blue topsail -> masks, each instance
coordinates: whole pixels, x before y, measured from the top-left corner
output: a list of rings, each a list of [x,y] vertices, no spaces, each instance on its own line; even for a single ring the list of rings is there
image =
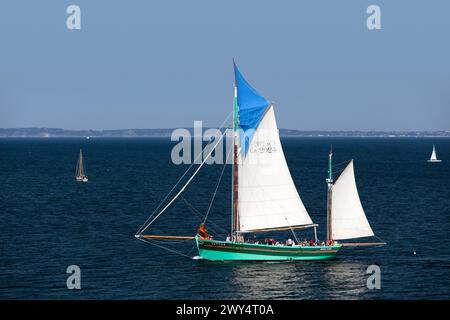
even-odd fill
[[[249,148],[252,137],[270,103],[253,88],[245,79],[242,75],[234,62],[233,61],[235,74],[235,83],[237,90],[237,101],[239,113],[239,127],[242,129],[240,137],[242,153],[245,156]]]

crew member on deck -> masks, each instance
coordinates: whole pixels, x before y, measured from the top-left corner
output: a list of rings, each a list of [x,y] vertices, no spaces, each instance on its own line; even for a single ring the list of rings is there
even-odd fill
[[[211,238],[208,233],[203,223],[201,224],[200,225],[198,229],[198,234],[201,240],[202,239],[211,239]]]

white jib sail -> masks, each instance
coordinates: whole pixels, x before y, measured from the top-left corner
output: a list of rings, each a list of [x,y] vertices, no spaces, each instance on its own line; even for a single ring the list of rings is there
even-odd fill
[[[240,230],[244,231],[304,225],[308,225],[313,223],[304,206],[297,191],[288,168],[280,141],[274,113],[273,106],[270,106],[260,123],[250,143],[250,147],[245,156],[241,154],[238,169],[238,190],[239,194],[238,203],[238,209]]]
[[[353,161],[352,159],[334,184],[332,191],[332,238],[336,240],[357,238],[364,237],[373,236],[374,234],[369,224],[362,206],[358,193],[355,179]]]

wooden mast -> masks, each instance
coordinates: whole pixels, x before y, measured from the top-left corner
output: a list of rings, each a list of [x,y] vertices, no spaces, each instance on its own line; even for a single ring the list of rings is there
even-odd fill
[[[83,161],[82,150],[83,149],[80,149],[79,160],[79,175],[80,177],[84,177]]]
[[[239,225],[238,204],[238,176],[237,155],[237,147],[235,144],[234,149],[234,166],[233,175],[234,179],[233,184],[233,196],[234,226],[235,230],[234,230],[236,233],[239,232]]]
[[[238,114],[237,91],[236,83],[235,81],[234,92],[233,115],[233,155],[232,190],[232,237],[236,240],[238,239],[239,225],[238,202],[238,147],[237,143],[238,135],[239,123]]]
[[[326,179],[328,187],[327,196],[327,240],[329,241],[333,241],[332,236],[332,188],[333,184],[332,167],[332,147],[331,145],[329,154],[328,173],[328,178]]]

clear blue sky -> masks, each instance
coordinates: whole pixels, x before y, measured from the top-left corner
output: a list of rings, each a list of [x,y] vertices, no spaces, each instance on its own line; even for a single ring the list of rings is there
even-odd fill
[[[231,109],[233,91],[232,58],[235,57],[241,71],[260,93],[276,104],[278,127],[306,130],[450,130],[450,0],[416,1],[343,0],[315,1],[257,1],[227,0],[155,1],[45,0],[39,1],[1,0],[0,8],[0,127],[59,127],[69,129],[100,129],[190,127],[194,120],[203,120],[206,126],[218,126]],[[79,4],[82,12],[82,30],[69,32],[66,27],[66,7],[71,4]],[[369,31],[366,27],[366,7],[374,3],[381,7],[382,31]]]

